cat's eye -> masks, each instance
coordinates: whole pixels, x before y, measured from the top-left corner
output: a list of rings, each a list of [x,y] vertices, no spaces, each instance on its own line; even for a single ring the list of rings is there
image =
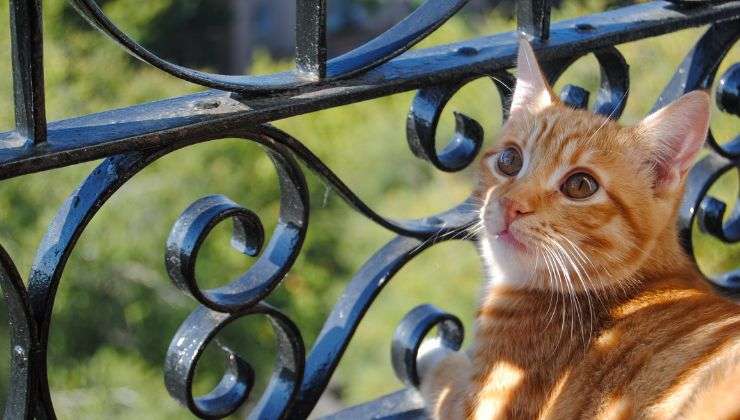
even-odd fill
[[[498,153],[497,166],[499,171],[508,176],[515,176],[521,169],[523,160],[520,151],[512,146]]]
[[[594,177],[584,172],[578,172],[568,177],[561,187],[561,191],[567,196],[573,199],[584,199],[589,197],[595,193],[598,190],[599,186]]]

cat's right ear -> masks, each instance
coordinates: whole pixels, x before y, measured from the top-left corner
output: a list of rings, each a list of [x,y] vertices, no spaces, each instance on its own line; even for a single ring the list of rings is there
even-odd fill
[[[531,46],[525,38],[521,37],[519,41],[519,45],[517,63],[517,80],[512,99],[510,115],[514,116],[520,113],[525,112],[532,114],[536,113],[553,104],[553,94],[541,70]]]

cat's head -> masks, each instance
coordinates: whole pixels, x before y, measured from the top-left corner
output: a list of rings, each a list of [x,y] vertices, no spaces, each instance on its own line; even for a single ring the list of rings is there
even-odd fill
[[[559,102],[544,78],[530,45],[522,39],[519,49],[517,82],[513,95],[510,115],[495,146],[484,154],[481,162],[478,194],[483,202],[480,213],[482,254],[493,281],[501,280],[508,284],[565,291],[565,287],[596,289],[629,279],[647,260],[655,246],[672,246],[676,241],[675,219],[686,175],[706,137],[709,114],[709,95],[700,91],[691,92],[632,126],[622,126],[609,119],[584,110],[574,110]]]

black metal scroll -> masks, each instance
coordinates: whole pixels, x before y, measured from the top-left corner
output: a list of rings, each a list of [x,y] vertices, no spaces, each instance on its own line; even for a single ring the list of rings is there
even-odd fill
[[[197,143],[232,137],[259,143],[277,168],[281,194],[279,221],[268,242],[259,215],[222,195],[205,196],[188,207],[174,224],[166,245],[165,263],[173,284],[200,304],[184,321],[171,341],[165,362],[165,385],[170,394],[197,417],[216,418],[234,413],[251,395],[255,373],[247,361],[224,347],[227,368],[218,385],[206,395],[192,395],[193,376],[201,355],[225,325],[247,316],[266,316],[274,329],[278,355],[271,380],[251,413],[252,418],[304,418],[312,412],[364,316],[382,290],[411,259],[442,240],[469,240],[468,230],[475,220],[476,202],[472,197],[444,212],[413,220],[395,220],[380,214],[358,197],[339,177],[296,138],[265,123],[278,119],[409,90],[417,91],[407,118],[407,141],[412,153],[443,172],[459,171],[475,160],[484,138],[484,128],[472,118],[456,113],[455,135],[442,147],[437,149],[436,126],[447,102],[466,83],[484,76],[491,79],[499,91],[506,119],[517,40],[520,33],[530,38],[549,79],[554,82],[577,58],[594,53],[602,75],[592,110],[615,120],[624,110],[629,89],[628,64],[615,45],[710,23],[656,103],[656,109],[692,89],[711,89],[720,62],[740,36],[740,1],[655,1],[550,24],[549,0],[517,0],[518,30],[421,50],[408,50],[460,10],[466,0],[427,0],[393,28],[334,60],[326,58],[326,1],[297,0],[296,70],[264,76],[216,75],[167,62],[126,36],[92,0],[70,0],[78,12],[133,55],[178,78],[219,89],[47,124],[45,119],[40,1],[10,0],[16,129],[0,135],[0,178],[14,177],[100,158],[106,158],[66,200],[51,223],[37,251],[26,289],[9,256],[0,247],[0,280],[10,320],[11,389],[5,408],[5,418],[55,418],[48,378],[47,354],[55,297],[67,261],[85,227],[112,195],[137,173],[162,156]],[[294,264],[309,227],[308,189],[299,161],[321,178],[358,213],[396,235],[367,260],[349,282],[330,313],[312,348],[306,353],[301,333],[287,316],[265,302]],[[726,204],[708,195],[709,188],[722,175],[740,165],[740,136],[717,140],[710,131],[707,142],[709,153],[692,169],[680,213],[681,238],[688,252],[693,252],[692,226],[695,219],[702,230],[727,243],[740,241],[740,208],[725,218]],[[393,365],[398,377],[409,387],[417,386],[416,357],[422,338],[436,325],[444,345],[457,350],[462,342],[461,321],[439,309],[422,304],[401,322],[392,345]],[[247,257],[257,258],[251,268],[220,287],[203,290],[194,273],[199,248],[214,226],[229,219],[235,224],[231,244]],[[343,417],[420,416],[419,401],[410,390],[336,414]],[[720,76],[715,95],[720,111],[740,116],[740,68],[736,63]],[[740,270],[708,277],[711,282],[729,293],[740,293]],[[590,92],[568,84],[560,95],[572,107],[587,108]]]
[[[455,351],[460,350],[464,336],[464,329],[460,320],[453,315],[447,313],[432,305],[425,304],[416,307],[405,316],[396,329],[392,342],[391,351],[391,359],[396,376],[408,386],[417,388],[420,384],[420,379],[417,368],[418,352],[423,340],[435,325],[438,329],[437,335],[442,345],[450,350]]]
[[[694,166],[689,175],[683,202],[679,214],[679,226],[684,246],[694,258],[692,223],[697,220],[702,231],[711,235],[726,243],[734,243],[740,241],[740,225],[737,205],[728,220],[724,220],[726,204],[708,194],[709,189],[720,176],[732,169],[737,169],[740,162],[740,133],[733,139],[723,144],[717,142],[710,128],[707,140],[710,153]],[[710,89],[721,61],[740,36],[740,25],[731,20],[711,25],[688,54],[655,105],[654,110],[679,97],[683,93],[696,89]],[[738,78],[734,76],[737,72],[737,63],[721,77],[721,81],[717,86],[716,97],[719,107],[723,111],[736,116],[740,113],[738,106]],[[726,293],[736,295],[740,294],[740,272],[732,271],[719,274],[705,273],[711,282]]]
[[[133,40],[110,21],[94,0],[70,0],[73,6],[92,24],[118,43],[134,56],[176,77],[208,87],[252,95],[316,86],[336,79],[346,78],[375,67],[406,51],[441,25],[463,6],[468,0],[427,0],[398,24],[372,40],[352,51],[328,61],[326,57],[326,1],[297,0],[297,46],[296,57],[297,71],[263,76],[235,76],[208,73],[180,66],[162,59]]]

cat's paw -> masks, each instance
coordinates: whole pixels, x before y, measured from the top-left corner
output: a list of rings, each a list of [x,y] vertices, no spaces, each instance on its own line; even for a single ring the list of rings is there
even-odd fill
[[[445,358],[454,353],[454,351],[443,345],[442,341],[438,336],[431,339],[424,340],[419,348],[417,356],[417,374],[422,382],[428,377],[433,369]]]

